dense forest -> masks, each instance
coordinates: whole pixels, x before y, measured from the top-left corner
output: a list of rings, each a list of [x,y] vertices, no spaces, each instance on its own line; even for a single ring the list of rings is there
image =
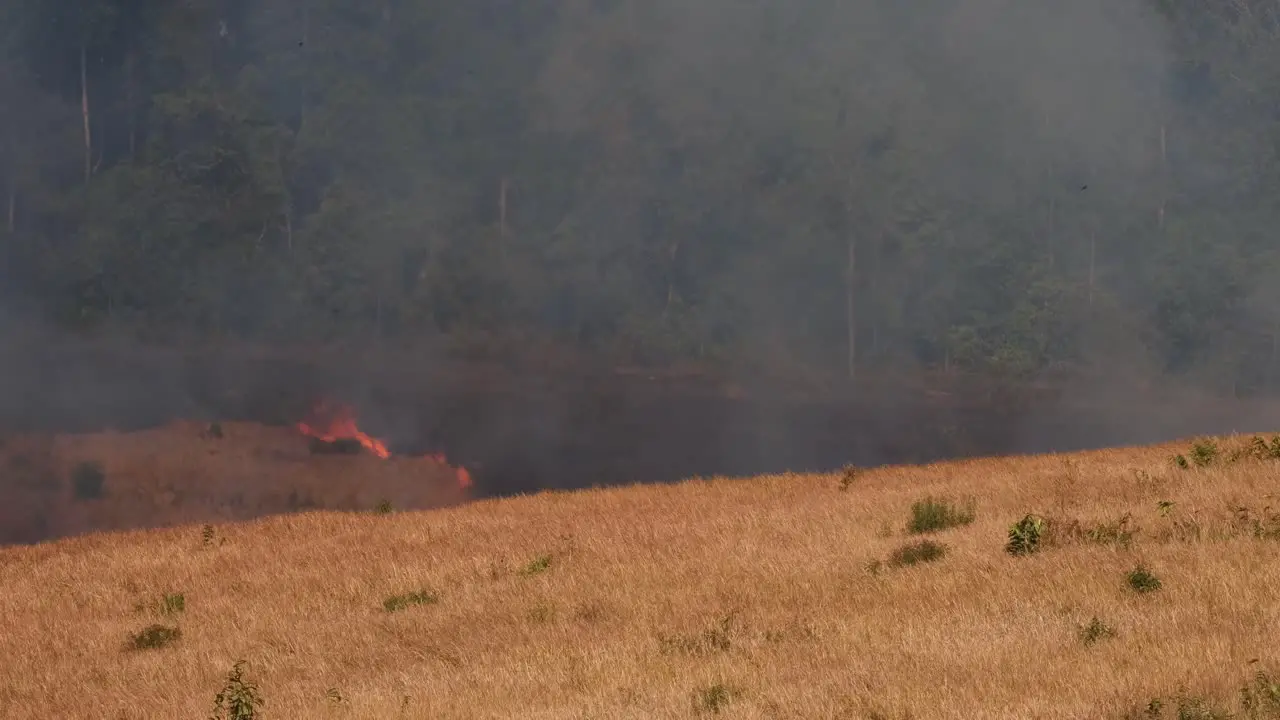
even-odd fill
[[[637,363],[749,365],[839,377],[889,368],[1028,376],[1126,371],[1184,379],[1242,395],[1267,393],[1280,383],[1280,1],[1036,0],[1015,3],[996,0],[467,0],[0,0],[0,298],[9,316],[87,334],[314,343],[340,338],[440,338],[503,352],[559,347]]]

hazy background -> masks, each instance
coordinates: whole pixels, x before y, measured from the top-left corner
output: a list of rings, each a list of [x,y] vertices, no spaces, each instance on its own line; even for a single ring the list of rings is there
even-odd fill
[[[330,383],[367,402],[389,369],[456,389],[494,386],[494,375],[449,375],[490,363],[514,375],[641,367],[640,379],[682,372],[723,396],[767,386],[856,406],[875,387],[879,413],[892,414],[894,393],[933,391],[968,402],[1009,403],[1030,422],[1068,398],[1097,400],[1090,443],[1185,431],[1210,403],[1252,397],[1251,410],[1216,415],[1215,428],[1280,423],[1267,401],[1278,389],[1280,318],[1280,2],[1205,3],[1188,0],[858,0],[468,0],[136,0],[0,0],[0,405],[9,426],[27,425],[34,415],[218,415],[228,405],[266,415],[273,387],[300,383],[297,373],[219,361],[214,354],[341,359],[327,375],[281,393],[280,420]],[[547,390],[520,431],[472,421],[487,447],[556,434],[576,407]],[[449,420],[408,421],[405,411],[372,401],[389,435],[438,435]],[[987,389],[990,383],[1050,389],[1015,402]],[[1069,431],[1058,420],[1016,431],[1040,437]],[[753,448],[795,449],[787,434]],[[757,422],[729,412],[724,423]]]

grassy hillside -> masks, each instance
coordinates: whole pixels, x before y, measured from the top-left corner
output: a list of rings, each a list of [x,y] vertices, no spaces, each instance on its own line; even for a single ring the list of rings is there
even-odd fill
[[[1280,716],[1280,531],[1280,462],[1266,446],[1231,437],[1190,453],[1190,443],[1079,454],[993,459],[832,475],[786,475],[531,496],[415,513],[310,513],[237,524],[96,535],[0,552],[0,717],[203,719],[239,659],[243,682],[256,686],[262,718],[676,718],[715,714],[738,718],[1040,718],[1223,717]],[[1026,555],[1007,553],[1009,527],[1031,512],[1046,521]]]

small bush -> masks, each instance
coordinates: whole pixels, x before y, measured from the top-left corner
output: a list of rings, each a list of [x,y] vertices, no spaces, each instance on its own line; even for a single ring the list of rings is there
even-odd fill
[[[533,576],[547,571],[551,568],[553,561],[553,557],[549,554],[540,556],[521,569],[520,574],[527,576]]]
[[[1159,720],[1163,718],[1170,718],[1176,720],[1231,720],[1234,716],[1228,711],[1207,698],[1189,695],[1183,693],[1167,699],[1157,698],[1150,700],[1141,712],[1131,712],[1125,715],[1125,720]]]
[[[390,514],[393,512],[393,506],[390,500],[386,500],[384,499],[376,506],[374,512],[381,515]]]
[[[1235,462],[1247,460],[1262,461],[1280,459],[1280,436],[1273,437],[1270,443],[1260,436],[1253,436],[1245,446],[1235,449],[1227,455],[1228,462]]]
[[[1170,697],[1152,699],[1141,708],[1132,710],[1124,716],[1126,720],[1158,720],[1165,718],[1172,720],[1230,720],[1234,718],[1253,720],[1274,720],[1280,717],[1280,683],[1275,682],[1266,672],[1257,672],[1250,682],[1241,687],[1238,693],[1238,713],[1233,713],[1225,702],[1217,702],[1206,697],[1192,695],[1184,690]]]
[[[1234,509],[1234,524],[1237,530],[1251,535],[1256,538],[1269,540],[1280,539],[1280,512],[1272,510],[1270,506],[1264,507],[1260,512],[1243,506]]]
[[[1084,626],[1080,627],[1078,634],[1081,641],[1084,645],[1089,646],[1105,639],[1114,638],[1117,634],[1116,630],[1095,616],[1091,619],[1090,623]]]
[[[1117,544],[1127,547],[1131,544],[1136,532],[1131,526],[1132,516],[1127,512],[1115,521],[1099,523],[1085,532],[1086,539],[1097,544]]]
[[[1139,593],[1146,593],[1153,592],[1162,588],[1162,582],[1144,566],[1140,565],[1127,574],[1127,581],[1131,589]]]
[[[405,594],[390,596],[383,601],[383,606],[386,612],[397,612],[414,606],[438,604],[439,598],[437,594],[425,591],[417,591]]]
[[[164,614],[178,614],[185,611],[185,596],[181,593],[174,593],[170,594],[166,594],[161,598],[160,607],[160,611]]]
[[[1262,438],[1258,436],[1254,436],[1247,444],[1231,451],[1227,456],[1228,462],[1237,462],[1247,460],[1265,460],[1269,458],[1270,453],[1270,449],[1266,441]]]
[[[134,650],[160,649],[170,646],[181,639],[182,634],[180,628],[156,624],[152,624],[131,637],[129,645]]]
[[[846,465],[842,471],[839,486],[840,491],[847,491],[854,485],[860,472],[858,467],[851,465]]]
[[[573,619],[580,621],[590,623],[598,622],[606,618],[608,612],[605,606],[594,602],[590,602],[578,606],[573,613]]]
[[[818,633],[810,624],[802,622],[793,622],[782,628],[765,630],[762,635],[763,640],[770,643],[778,643],[790,641],[802,642],[818,639]]]
[[[1171,699],[1169,705],[1162,704],[1158,699],[1151,702],[1147,709],[1147,717],[1152,718],[1163,717],[1163,710],[1167,707],[1173,711],[1172,717],[1178,720],[1231,720],[1232,714],[1208,698],[1188,695],[1180,695]]]
[[[1017,556],[1029,555],[1036,552],[1040,549],[1042,540],[1046,530],[1046,524],[1043,518],[1029,514],[1009,527],[1008,540],[1005,548],[1007,553]]]
[[[662,654],[680,653],[699,657],[729,651],[732,646],[732,627],[735,617],[733,613],[721,618],[711,627],[699,634],[691,635],[659,636],[659,646]]]
[[[265,703],[256,685],[246,682],[243,676],[244,660],[235,662],[232,670],[228,674],[223,688],[215,697],[214,708],[208,720],[255,720],[261,717],[260,709]]]
[[[1280,681],[1274,680],[1267,672],[1259,671],[1255,675],[1251,684],[1242,687],[1239,693],[1241,709],[1245,712],[1247,717],[1265,717],[1280,718]]]
[[[140,603],[135,606],[135,610],[140,612],[149,610],[157,614],[167,616],[180,614],[185,611],[185,596],[181,593],[169,593],[156,600],[146,603]]]
[[[895,550],[890,556],[888,564],[893,567],[901,567],[936,561],[942,559],[947,553],[947,546],[928,540],[902,546]]]
[[[73,470],[71,476],[71,484],[75,497],[82,500],[95,500],[100,499],[104,496],[105,472],[101,464],[96,462],[88,461],[78,464]]]
[[[1210,439],[1205,439],[1195,443],[1192,448],[1190,454],[1191,462],[1198,467],[1205,467],[1213,463],[1220,456],[1220,448],[1214,440]]]
[[[553,605],[547,604],[539,604],[530,608],[526,615],[527,619],[532,623],[537,624],[543,624],[551,622],[557,617],[556,609]]]
[[[907,533],[912,534],[924,534],[973,523],[976,515],[972,505],[959,509],[945,499],[927,497],[914,503],[911,510],[911,518],[907,526]]]
[[[694,695],[694,709],[697,714],[710,713],[717,714],[728,707],[742,692],[736,688],[723,683],[719,683],[697,690]]]

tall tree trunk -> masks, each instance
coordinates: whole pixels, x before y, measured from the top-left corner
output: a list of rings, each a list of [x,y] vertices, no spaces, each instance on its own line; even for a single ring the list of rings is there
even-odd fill
[[[665,322],[669,316],[670,311],[675,299],[675,264],[680,244],[677,240],[669,247],[668,254],[668,263],[666,269],[666,277],[667,283],[666,300],[661,319]]]
[[[126,98],[128,118],[128,137],[129,157],[131,163],[136,161],[136,145],[137,125],[136,102],[136,53],[131,51],[126,64]]]
[[[307,99],[306,92],[310,79],[310,65],[309,61],[311,56],[310,45],[310,2],[303,9],[302,32],[298,45],[301,49],[302,57],[302,76],[299,80],[297,91],[298,95],[298,129],[300,130],[305,124],[307,108]]]
[[[84,178],[86,185],[89,181],[92,173],[92,138],[89,100],[87,86],[87,42],[83,42],[80,49],[80,64],[81,98],[83,125],[83,132],[85,148],[84,159]]]
[[[91,174],[96,174],[103,164],[105,157],[105,151],[106,143],[98,145],[96,149],[97,157],[92,166]],[[99,117],[99,129],[98,136],[105,136],[106,132],[102,130],[103,120]]]
[[[505,240],[507,233],[507,201],[509,182],[507,177],[503,176],[500,180],[498,198],[499,220],[499,228],[500,238]]]
[[[1095,277],[1096,255],[1096,230],[1091,230],[1090,239],[1090,251],[1088,275],[1088,306],[1092,309],[1094,302]]]
[[[1048,205],[1048,235],[1047,239],[1048,251],[1048,262],[1050,269],[1055,265],[1055,249],[1054,226],[1055,202],[1056,198],[1050,197]]]
[[[1157,211],[1157,227],[1163,231],[1165,222],[1165,212],[1167,199],[1168,189],[1167,148],[1167,138],[1166,125],[1162,122],[1160,129],[1160,160],[1161,164],[1160,169],[1161,175],[1159,204]]]
[[[1266,387],[1268,391],[1272,390],[1276,371],[1278,350],[1280,352],[1280,317],[1273,323],[1273,330],[1271,336],[1271,343],[1270,354],[1266,376]]]
[[[856,340],[857,329],[855,300],[856,276],[856,243],[851,231],[847,243],[846,301],[847,323],[847,371],[849,379],[856,379],[856,353],[857,349]]]
[[[877,230],[875,242],[868,250],[870,257],[869,288],[869,304],[868,313],[870,317],[871,329],[871,339],[870,356],[873,362],[879,352],[879,330],[882,317],[882,305],[878,288],[878,279],[881,274],[881,252],[883,244],[883,235]]]
[[[1049,189],[1050,195],[1047,208],[1047,234],[1046,241],[1049,267],[1053,268],[1055,261],[1055,222],[1056,196],[1054,193],[1054,167],[1051,161],[1048,169]]]
[[[17,169],[16,154],[17,150],[16,133],[11,125],[8,135],[8,176],[6,229],[11,236],[16,230]]]

